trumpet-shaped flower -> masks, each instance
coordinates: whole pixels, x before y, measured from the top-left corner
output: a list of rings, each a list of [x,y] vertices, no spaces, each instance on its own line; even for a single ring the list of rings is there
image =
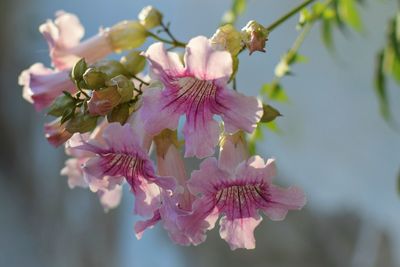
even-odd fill
[[[113,52],[113,50],[106,32],[102,32],[80,43],[85,31],[78,18],[76,15],[62,11],[55,12],[56,13],[56,17],[55,21],[49,20],[40,26],[39,29],[48,43],[50,56],[52,60],[53,66],[57,69],[62,70],[72,68],[75,63],[81,58],[85,58],[86,62],[93,63]]]
[[[158,176],[155,173],[154,167],[144,148],[143,148],[129,123],[122,126],[118,123],[111,123],[103,132],[104,144],[97,144],[89,142],[85,142],[76,148],[94,153],[96,155],[84,163],[84,173],[89,177],[88,180],[93,179],[100,179],[105,176],[118,177],[124,177],[131,187],[132,191],[136,197],[135,206],[135,212],[140,215],[145,216],[151,216],[160,204],[160,192],[159,187],[166,189],[173,189],[175,184],[173,178]]]
[[[263,112],[261,102],[255,97],[249,97],[227,88],[227,83],[232,73],[232,61],[230,53],[226,51],[218,51],[213,48],[209,40],[205,37],[200,36],[192,39],[187,45],[183,65],[176,53],[167,52],[162,43],[158,43],[151,45],[145,54],[150,64],[152,72],[164,85],[164,89],[160,90],[155,88],[146,90],[143,96],[142,116],[144,120],[145,126],[149,133],[156,134],[166,128],[177,129],[179,117],[184,114],[187,118],[183,130],[186,142],[185,153],[186,157],[194,156],[202,158],[212,155],[219,138],[220,128],[218,124],[214,119],[214,114],[222,117],[227,132],[233,133],[240,129],[249,132],[253,131]]]
[[[266,164],[258,155],[239,164],[235,170],[230,172],[220,168],[215,158],[207,158],[201,165],[199,170],[192,173],[191,179],[188,183],[188,187],[193,194],[201,196],[193,204],[193,213],[180,219],[179,224],[185,235],[190,237],[192,243],[196,245],[204,241],[206,231],[213,228],[218,218],[222,215],[220,222],[220,236],[229,243],[232,250],[239,248],[253,249],[255,246],[254,229],[263,220],[257,211],[261,210],[272,220],[283,220],[289,210],[299,210],[305,205],[305,197],[303,191],[297,187],[281,188],[272,184],[272,178],[275,174],[274,160],[268,160]]]
[[[69,71],[56,71],[45,67],[40,63],[36,63],[26,70],[22,72],[19,78],[19,85],[23,86],[23,95],[24,99],[33,104],[36,110],[39,111],[47,107],[64,91],[73,92],[76,90],[74,85],[69,76]]]

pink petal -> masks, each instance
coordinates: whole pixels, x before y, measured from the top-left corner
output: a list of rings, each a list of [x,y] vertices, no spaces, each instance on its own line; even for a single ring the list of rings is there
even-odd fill
[[[45,136],[48,142],[52,145],[56,147],[57,147],[63,144],[69,139],[72,137],[72,134],[67,131],[64,124],[62,126],[60,120],[61,119],[57,119],[53,121],[44,125],[44,128]]]
[[[221,142],[221,146],[219,156],[219,167],[229,172],[233,172],[239,164],[247,159],[249,152],[247,147],[245,138],[244,133],[241,131],[235,134],[231,135],[230,134],[226,134]]]
[[[220,114],[223,119],[225,126],[225,130],[229,133],[234,133],[240,129],[241,129],[250,133],[254,130],[257,124],[260,120],[263,114],[262,103],[256,97],[252,97],[246,96],[233,90],[228,89],[218,90],[218,99],[222,106],[215,113]]]
[[[218,164],[216,158],[206,158],[200,165],[200,169],[193,171],[190,179],[187,185],[191,193],[195,195],[202,194],[209,194],[216,193],[216,189],[215,185],[218,184],[225,179],[229,179],[229,174],[222,170],[218,168]]]
[[[219,215],[218,210],[215,206],[214,200],[210,199],[199,199],[194,202],[193,207],[193,213],[185,216],[180,217],[178,220],[178,226],[184,233],[188,237],[190,241],[193,245],[197,245],[205,241],[206,237],[206,231],[214,228]]]
[[[167,128],[173,130],[177,128],[179,120],[181,113],[174,112],[173,108],[164,108],[161,98],[162,96],[162,90],[153,88],[145,90],[142,97],[143,101],[143,105],[140,111],[140,115],[143,121],[145,129],[149,134],[154,135],[160,133],[162,130]]]
[[[187,119],[183,129],[183,133],[185,137],[185,157],[191,157],[204,158],[213,155],[215,151],[215,146],[218,144],[220,132],[221,130],[218,123],[213,119],[211,113],[206,110],[201,110],[194,114],[190,114],[186,116]]]
[[[270,203],[267,207],[261,208],[264,212],[271,220],[278,221],[283,220],[286,216],[288,210],[300,210],[306,203],[306,199],[303,190],[297,187],[293,186],[286,189],[271,185],[269,190],[270,198]]]
[[[122,197],[122,187],[121,185],[117,185],[111,190],[101,190],[96,193],[99,195],[100,202],[102,205],[105,211],[107,211],[116,207],[119,205]]]
[[[238,178],[247,177],[251,177],[254,179],[262,179],[268,184],[272,182],[273,178],[276,174],[275,159],[268,159],[266,164],[260,156],[257,155],[250,158],[246,161],[239,164],[236,169],[235,176]]]
[[[64,176],[68,176],[68,186],[72,189],[76,187],[88,188],[87,187],[89,186],[84,178],[82,169],[82,165],[85,161],[85,159],[69,158],[65,163],[65,167],[61,170],[60,174]]]
[[[59,33],[57,37],[58,37],[58,42],[65,47],[72,47],[78,44],[84,35],[85,31],[77,16],[75,14],[69,13],[62,11],[57,11],[56,14],[56,18],[54,23],[58,29]]]
[[[232,59],[230,53],[226,51],[219,51],[214,49],[211,45],[210,41],[206,37],[202,36],[198,36],[190,40],[187,46],[185,55],[184,60],[187,73],[189,73],[193,75],[197,78],[201,80],[220,80],[221,83],[226,83],[229,79],[232,73]]]
[[[137,239],[141,239],[145,230],[153,228],[161,219],[160,213],[159,210],[156,210],[151,218],[147,220],[141,221],[136,222],[134,227],[135,233]]]
[[[135,205],[134,210],[135,214],[142,215],[140,216],[148,217],[152,216],[154,212],[158,209],[161,203],[160,194],[160,190],[158,186],[154,183],[150,183],[146,180],[140,177],[137,180],[136,186],[130,188],[135,196]]]
[[[150,62],[151,66],[151,70],[153,74],[163,81],[167,81],[170,77],[179,75],[183,73],[183,66],[178,54],[171,52],[167,52],[165,48],[163,43],[155,43],[150,46],[144,54]]]
[[[241,218],[230,220],[225,216],[221,218],[220,223],[220,230],[219,230],[221,238],[228,242],[232,251],[238,248],[253,249],[255,248],[255,244],[254,231],[259,224],[263,219],[258,215],[255,217]]]

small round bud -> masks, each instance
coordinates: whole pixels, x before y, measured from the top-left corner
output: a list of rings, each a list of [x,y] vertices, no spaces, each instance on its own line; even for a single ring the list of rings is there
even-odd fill
[[[119,75],[128,75],[127,71],[124,67],[119,61],[113,60],[102,60],[92,65],[91,67],[97,71],[102,73],[106,75],[107,80],[109,80]]]
[[[268,31],[264,26],[253,20],[249,21],[247,25],[242,29],[242,31],[244,35],[244,39],[245,43],[251,54],[255,51],[258,51],[265,52],[265,44],[268,38],[269,31],[268,33]]]
[[[236,30],[234,26],[230,24],[226,24],[217,29],[216,33],[212,36],[211,40],[211,44],[217,49],[222,50],[226,50],[232,54],[232,56],[236,56],[242,48],[242,36],[240,32]]]
[[[143,25],[137,21],[124,21],[115,25],[109,29],[109,36],[111,44],[113,48],[117,53],[123,50],[127,50],[136,48],[141,46],[145,42],[148,35],[147,29]]]
[[[163,17],[160,11],[155,8],[151,6],[146,6],[148,7],[143,8],[139,14],[138,17],[141,24],[147,29],[151,29],[161,25],[162,19]]]
[[[96,68],[88,68],[85,73],[84,72],[83,78],[86,84],[89,89],[98,89],[104,87],[105,83],[105,82],[107,79],[107,75],[100,71],[95,69]]]
[[[121,58],[120,62],[130,74],[135,75],[136,75],[141,72],[144,68],[146,63],[146,57],[142,56],[140,51],[133,51]]]
[[[121,101],[120,102],[122,103],[130,101],[133,97],[133,92],[135,88],[133,82],[129,79],[123,75],[118,75],[110,80],[107,84],[109,86],[113,86],[117,88],[118,92],[121,97]]]
[[[73,134],[74,133],[83,133],[92,131],[97,125],[97,121],[98,117],[97,116],[93,116],[89,114],[85,113],[81,111],[77,113],[68,121],[66,125],[66,129],[69,133]]]

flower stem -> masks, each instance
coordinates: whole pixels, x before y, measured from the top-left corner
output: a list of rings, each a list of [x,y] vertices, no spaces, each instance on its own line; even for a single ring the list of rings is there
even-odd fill
[[[133,78],[134,79],[142,83],[143,84],[148,85],[146,86],[151,85],[147,82],[146,82],[140,78],[134,75],[132,76]]]
[[[315,1],[316,0],[307,0],[297,6],[287,13],[274,22],[265,28],[269,31],[267,32],[270,32],[274,30],[274,29],[290,18],[297,13],[302,9],[311,3]]]
[[[155,34],[151,32],[148,32],[149,36],[150,36],[155,39],[161,42],[172,45],[175,47],[186,47],[186,44],[182,42],[175,40],[169,40],[162,38]]]

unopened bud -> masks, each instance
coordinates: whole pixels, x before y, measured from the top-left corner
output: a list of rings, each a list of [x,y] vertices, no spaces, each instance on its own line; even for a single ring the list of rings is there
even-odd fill
[[[127,71],[124,67],[119,61],[113,60],[103,60],[98,62],[91,66],[93,69],[106,75],[107,79],[108,80],[109,80],[119,75],[128,75]]]
[[[236,30],[234,26],[230,24],[226,24],[217,29],[216,33],[212,36],[211,40],[211,44],[217,49],[222,50],[226,50],[232,54],[232,56],[236,56],[240,51],[242,48],[242,34],[238,31]]]
[[[88,103],[88,107],[90,115],[98,115],[103,116],[107,114],[115,107],[119,104],[121,100],[121,96],[118,92],[117,88],[113,87],[109,87],[101,90],[94,91]]]
[[[111,44],[113,48],[117,53],[123,50],[127,50],[136,48],[141,46],[145,42],[148,35],[147,29],[143,25],[137,21],[124,21],[115,25],[109,29],[109,35]]]
[[[146,57],[142,56],[140,51],[133,51],[121,58],[120,62],[130,74],[135,75],[139,73],[144,69],[146,62]]]
[[[244,37],[245,43],[251,54],[255,51],[258,51],[265,52],[265,44],[268,38],[269,31],[268,33],[268,31],[264,26],[253,20],[249,21],[247,25],[242,29],[243,34],[244,32]]]
[[[141,24],[147,29],[151,29],[156,27],[160,25],[163,17],[160,11],[155,8],[151,6],[146,6],[148,7],[143,8],[139,14],[138,17]]]
[[[133,96],[133,92],[135,88],[133,82],[129,79],[123,75],[118,75],[110,80],[107,84],[109,86],[114,86],[116,87],[118,92],[121,97],[121,103],[127,102],[131,100]]]
[[[107,79],[107,75],[100,71],[95,69],[96,68],[88,68],[85,73],[84,72],[83,78],[86,84],[89,89],[98,89],[104,87],[105,83],[105,82]]]

